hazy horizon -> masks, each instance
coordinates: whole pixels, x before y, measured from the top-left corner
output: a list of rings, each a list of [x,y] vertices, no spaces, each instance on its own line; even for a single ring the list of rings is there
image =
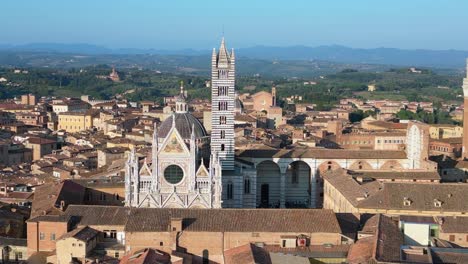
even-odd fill
[[[190,1],[186,0],[161,2],[138,0],[133,1],[115,0],[65,2],[57,0],[47,0],[39,1],[26,0],[22,1],[8,1],[2,4],[3,11],[0,17],[0,24],[4,25],[0,44],[22,45],[32,43],[59,43],[70,44],[83,43],[115,49],[123,48],[173,50],[188,49],[203,50],[218,46],[223,32],[230,47],[243,48],[258,46],[270,46],[279,47],[302,46],[312,47],[334,45],[366,49],[383,47],[388,48],[438,50],[468,50],[468,34],[464,34],[468,25],[465,13],[468,8],[468,1],[454,0],[449,2],[416,0],[412,1],[397,0],[389,2],[378,2],[369,0],[320,2],[301,0],[285,2],[260,0],[256,1],[239,0],[234,2],[220,1]]]

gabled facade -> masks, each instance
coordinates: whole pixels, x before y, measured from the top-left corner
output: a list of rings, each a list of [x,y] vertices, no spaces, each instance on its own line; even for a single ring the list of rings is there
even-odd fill
[[[158,138],[158,131],[156,127],[153,136],[153,143],[151,159],[151,163],[145,158],[141,164],[134,149],[129,156],[126,166],[126,177],[125,181],[126,195],[126,205],[133,207],[170,208],[221,208],[221,170],[219,159],[215,154],[211,155],[209,168],[204,165],[203,160],[198,150],[198,146],[193,127],[190,143],[186,144],[175,125],[174,120],[172,127],[164,140],[160,144]]]

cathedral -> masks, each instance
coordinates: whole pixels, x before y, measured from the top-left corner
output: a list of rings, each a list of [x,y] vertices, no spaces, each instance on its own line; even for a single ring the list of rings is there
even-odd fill
[[[226,49],[223,38],[219,51],[213,50],[212,80],[213,112],[212,116],[213,128],[210,138],[200,121],[188,112],[188,106],[182,84],[179,96],[176,100],[175,112],[162,123],[158,129],[155,125],[152,141],[151,159],[145,158],[141,164],[134,149],[130,154],[126,164],[125,180],[126,206],[137,207],[172,208],[221,208],[223,183],[222,177],[223,171],[234,171],[234,104],[235,98],[234,87],[235,81],[234,58],[234,52],[229,53]],[[226,195],[232,195],[232,186],[231,188]]]

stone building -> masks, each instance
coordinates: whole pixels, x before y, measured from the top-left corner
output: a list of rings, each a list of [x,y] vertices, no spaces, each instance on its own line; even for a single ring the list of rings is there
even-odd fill
[[[155,124],[152,144],[151,159],[145,158],[141,164],[134,148],[129,156],[126,166],[125,181],[126,199],[126,205],[134,207],[179,208],[220,208],[222,187],[220,158],[215,151],[206,159],[208,146],[208,137],[202,124],[188,112],[188,107],[182,85],[179,97],[176,100],[176,111],[160,125],[159,132]],[[206,165],[204,160],[208,161]]]
[[[265,91],[261,91],[251,95],[246,95],[248,94],[242,96],[242,102],[246,110],[253,110],[258,112],[262,112],[266,113],[267,120],[266,125],[269,128],[275,128],[283,124],[282,119],[282,108],[277,106],[276,103],[277,98],[276,91],[276,87],[272,87],[271,93]]]
[[[96,260],[98,254],[118,259],[126,254],[150,248],[186,259],[190,259],[195,263],[210,261],[210,263],[226,263],[225,255],[226,251],[250,244],[268,247],[272,250],[323,252],[326,248],[325,244],[334,247],[346,247],[354,240],[343,235],[337,218],[331,210],[289,209],[268,210],[258,209],[185,209],[163,208],[136,208],[112,206],[90,206],[70,205],[61,216],[38,216],[28,221],[28,248],[30,255],[47,252],[50,263],[69,263],[72,256],[82,260]]]
[[[90,110],[78,112],[62,112],[58,114],[58,130],[64,130],[68,132],[77,132],[85,130],[90,129],[94,126],[94,118],[99,116],[99,110]]]
[[[468,69],[468,60],[467,58],[466,73],[466,78],[463,79],[463,84],[462,89],[463,87],[464,101],[464,107],[465,105],[463,112],[463,120],[468,120]],[[463,143],[462,158],[467,160],[468,156],[468,124],[467,126],[465,122],[464,124],[463,129]]]
[[[254,203],[256,207],[321,207],[323,198],[323,180],[321,175],[325,172],[342,168],[359,171],[411,171],[415,170],[426,171],[437,171],[437,164],[428,160],[428,151],[429,137],[427,125],[419,122],[410,122],[406,138],[406,150],[366,150],[309,148],[305,149],[256,149],[239,151],[235,154],[240,167],[251,170],[250,175],[244,175],[244,186],[249,185],[249,193],[254,193],[254,196],[242,195],[243,205]]]
[[[25,94],[27,95],[22,95],[21,98],[21,104],[26,105],[28,105],[35,106],[37,103],[35,95],[31,94]]]
[[[32,150],[32,158],[33,160],[37,160],[41,159],[44,155],[51,154],[53,150],[57,150],[57,141],[55,140],[45,138],[35,137],[31,137],[33,138],[28,138],[24,143],[25,147]]]

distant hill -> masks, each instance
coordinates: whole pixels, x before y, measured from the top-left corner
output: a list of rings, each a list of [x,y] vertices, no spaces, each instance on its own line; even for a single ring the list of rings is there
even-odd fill
[[[465,64],[465,60],[468,56],[468,51],[452,50],[410,50],[390,48],[359,49],[336,45],[331,45],[327,46],[310,47],[302,46],[280,47],[262,46],[258,46],[247,48],[239,48],[236,53],[240,57],[245,57],[253,59],[272,60],[311,60],[328,61],[338,63],[363,64],[374,64],[404,66],[447,68],[463,68]],[[89,55],[118,54],[122,55],[127,54],[133,55],[138,54],[179,55],[190,56],[205,56],[211,54],[211,50],[195,50],[191,49],[177,50],[137,49],[130,48],[122,49],[111,49],[101,46],[89,44],[68,44],[46,43],[33,43],[24,45],[12,45],[0,44],[0,50],[7,51],[38,52],[76,53]]]
[[[464,67],[466,58],[468,57],[468,51],[450,50],[409,50],[390,48],[360,49],[334,45],[330,46],[307,47],[303,46],[287,47],[274,47],[258,46],[250,48],[239,49],[238,53],[250,58],[267,59],[308,60],[322,60],[334,62],[345,63],[379,64],[405,66],[427,67],[448,68],[459,68]]]

